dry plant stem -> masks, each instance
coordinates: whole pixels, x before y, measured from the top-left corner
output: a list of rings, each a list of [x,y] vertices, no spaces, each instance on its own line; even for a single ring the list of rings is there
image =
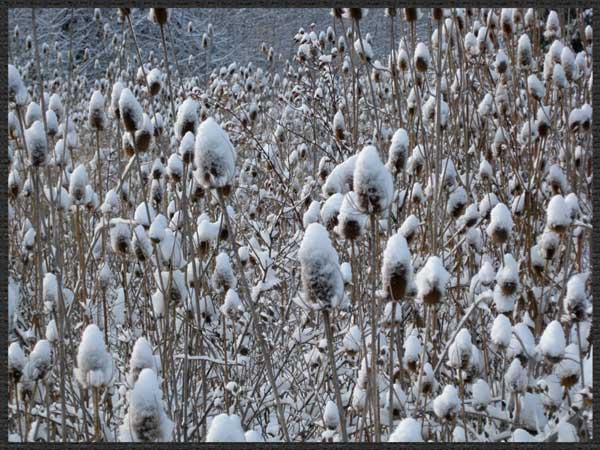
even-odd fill
[[[172,91],[171,76],[169,64],[168,55],[165,38],[163,25],[161,23],[160,28],[161,40],[165,58],[165,66],[167,74],[167,83],[169,90],[170,104],[173,117],[174,121],[176,117],[176,113],[174,103],[174,99]]]
[[[226,223],[228,232],[228,238],[234,254],[237,268],[241,278],[243,295],[246,304],[250,310],[253,323],[254,333],[259,345],[263,357],[268,378],[275,400],[279,424],[283,432],[286,441],[290,443],[290,439],[281,401],[270,358],[270,352],[263,337],[260,320],[251,296],[251,292],[246,278],[243,266],[238,253],[238,246],[235,240],[235,234],[231,224],[228,211],[221,191],[217,188],[217,194],[222,213]]]
[[[415,402],[415,411],[418,410],[421,391],[422,380],[425,361],[425,357],[427,352],[427,345],[429,340],[430,330],[429,309],[433,307],[424,303],[425,338],[422,344],[420,359],[418,380],[417,381],[417,392]],[[442,358],[439,359],[442,361]],[[434,374],[435,377],[435,371]]]
[[[348,437],[346,427],[346,422],[344,406],[342,400],[337,370],[337,366],[335,360],[330,314],[330,310],[326,307],[323,311],[323,317],[328,349],[328,355],[332,373],[332,382],[334,387],[337,407],[339,412],[340,424],[343,442],[348,442]]]

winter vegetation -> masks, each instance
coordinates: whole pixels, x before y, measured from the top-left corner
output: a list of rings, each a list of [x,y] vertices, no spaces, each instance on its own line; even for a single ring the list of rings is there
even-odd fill
[[[11,10],[8,77],[9,230],[8,337],[8,440],[14,442],[586,442],[593,439],[592,289],[592,9],[455,8],[316,9],[294,17],[306,21],[299,30],[270,9],[293,50],[285,52],[271,33],[248,52],[227,52],[227,44],[247,48],[251,44],[230,28],[243,10],[226,10],[232,22],[207,23],[203,10],[135,9]]]

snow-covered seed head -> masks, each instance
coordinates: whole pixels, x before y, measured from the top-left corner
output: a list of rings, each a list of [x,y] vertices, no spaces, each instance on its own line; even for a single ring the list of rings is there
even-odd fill
[[[166,415],[163,408],[162,397],[162,393],[159,387],[157,376],[153,369],[145,368],[141,372],[135,385],[129,396],[129,407],[127,416],[125,422],[121,428],[121,433],[120,440],[126,442],[130,441],[137,442],[163,442],[168,441],[172,438],[173,423]]]
[[[159,94],[162,87],[162,72],[157,68],[153,68],[147,75],[147,79],[148,91],[151,96],[155,96]]]
[[[552,10],[549,14],[546,21],[546,25],[544,35],[546,39],[550,41],[561,36],[560,20],[556,11]]]
[[[232,320],[238,320],[244,310],[241,301],[237,292],[233,289],[229,289],[226,294],[224,299],[223,306],[219,309],[224,315]]]
[[[496,280],[500,289],[505,296],[511,296],[515,294],[519,286],[519,277],[518,264],[511,254],[505,254],[503,260],[503,264],[496,276]]]
[[[123,88],[120,94],[118,103],[119,107],[119,113],[124,125],[126,131],[133,133],[142,128],[143,124],[143,111],[138,101],[129,88]]]
[[[184,163],[187,164],[191,163],[193,159],[194,153],[195,138],[193,133],[191,131],[187,131],[180,143],[179,149],[179,153]]]
[[[52,368],[52,352],[49,340],[43,339],[37,342],[34,348],[29,355],[29,358],[27,366],[25,370],[27,377],[32,381],[39,381],[45,379]]]
[[[339,426],[340,422],[340,418],[338,410],[336,403],[331,400],[328,400],[325,406],[323,413],[323,422],[326,427],[331,430],[335,430]]]
[[[353,179],[354,191],[356,194],[358,208],[365,213],[378,214],[386,210],[392,200],[393,194],[393,181],[390,173],[381,161],[376,146],[368,145],[359,153],[354,171]]]
[[[507,69],[508,69],[509,61],[507,56],[505,52],[501,49],[496,53],[495,66],[496,70],[499,74],[503,74],[506,73]]]
[[[30,162],[32,166],[37,167],[46,164],[48,151],[47,148],[47,140],[43,124],[41,120],[36,120],[30,127],[25,130],[25,139],[29,153]]]
[[[477,411],[485,411],[487,407],[492,400],[490,387],[486,381],[482,379],[478,379],[472,386],[472,404],[473,408]]]
[[[513,227],[513,222],[510,210],[503,203],[499,203],[491,210],[491,219],[486,231],[489,237],[497,244],[503,244],[509,237]]]
[[[532,62],[532,53],[531,42],[527,33],[523,33],[519,39],[518,43],[517,54],[518,58],[519,66],[523,68],[527,68],[531,66]]]
[[[535,74],[530,74],[527,80],[528,91],[531,96],[538,101],[541,101],[545,94],[545,89],[543,84],[538,78]]]
[[[8,351],[8,363],[9,375],[15,384],[18,383],[23,373],[27,360],[23,351],[21,347],[18,342],[14,342],[9,345]]]
[[[421,15],[420,12],[418,8],[405,8],[403,9],[404,15],[404,17],[407,22],[416,22]]]
[[[387,164],[386,167],[395,175],[399,174],[404,169],[408,155],[408,147],[409,141],[407,131],[401,128],[396,131],[392,137],[392,141],[390,145]]]
[[[43,281],[43,296],[44,302],[52,304],[56,303],[58,299],[58,285],[56,276],[52,273],[49,272],[45,274]]]
[[[563,329],[560,323],[556,319],[548,324],[541,337],[538,347],[541,353],[549,363],[554,364],[560,362],[564,354],[566,345],[566,341]]]
[[[111,94],[111,100],[110,113],[115,119],[120,119],[121,115],[120,113],[119,102],[121,94],[124,88],[123,83],[118,81],[113,84]]]
[[[566,388],[570,388],[578,382],[581,374],[580,365],[580,350],[576,343],[571,343],[564,350],[563,357],[560,362],[554,365],[554,372],[560,380],[561,385]]]
[[[179,106],[177,113],[177,117],[175,125],[176,134],[178,139],[182,139],[184,135],[188,132],[196,133],[198,121],[198,104],[193,98],[189,97]]]
[[[364,230],[367,218],[368,217],[358,209],[357,202],[358,202],[356,194],[354,191],[349,191],[344,197],[341,204],[338,216],[338,224],[336,228],[336,232],[345,239],[354,240],[361,236]]]
[[[301,266],[301,275],[305,299],[308,303],[317,303],[324,307],[337,307],[343,298],[343,281],[339,266],[339,261],[337,253],[332,245],[326,229],[318,223],[312,223],[307,228],[298,253]]]
[[[419,42],[415,48],[414,61],[415,67],[417,71],[422,72],[426,72],[429,67],[431,58],[429,51],[427,47],[423,42]]]
[[[135,149],[140,152],[144,152],[148,150],[154,133],[154,127],[148,115],[144,113],[143,116],[142,127],[135,132]]]
[[[468,200],[468,197],[466,191],[463,186],[459,186],[449,193],[447,203],[446,210],[452,217],[456,218],[460,217],[463,212]]]
[[[245,434],[242,427],[240,416],[235,415],[220,414],[213,418],[210,424],[206,438],[206,442],[246,442]]]
[[[441,259],[437,256],[430,256],[426,263],[416,276],[416,281],[418,293],[418,297],[422,299],[426,304],[431,305],[438,303],[444,296],[446,292],[446,286],[450,278],[450,274],[446,270]]]
[[[559,234],[565,233],[571,222],[570,209],[561,194],[553,196],[548,205],[547,212],[547,219],[546,224],[549,229]]]
[[[79,164],[75,169],[70,176],[69,181],[69,194],[75,204],[81,204],[84,202],[86,193],[86,188],[88,184],[88,177],[87,172],[83,164]]]
[[[442,393],[433,400],[433,408],[434,412],[439,419],[445,421],[451,421],[456,415],[459,409],[460,403],[457,390],[453,385],[446,385]]]
[[[538,237],[538,250],[543,258],[548,261],[552,260],[559,246],[560,242],[560,238],[556,232],[547,229]]]
[[[514,14],[514,9],[510,8],[503,8],[501,12],[500,20],[501,26],[502,31],[505,36],[510,37],[514,30],[514,22],[513,18]]]
[[[25,122],[26,126],[30,126],[37,120],[42,120],[42,112],[41,108],[39,104],[35,102],[31,102],[28,107],[25,116]]]
[[[130,229],[128,223],[122,221],[114,220],[110,222],[110,234],[111,246],[114,252],[118,254],[125,254],[129,253],[131,244],[131,236]]]
[[[198,128],[196,138],[194,160],[197,169],[195,175],[202,186],[208,189],[221,188],[226,188],[232,184],[235,173],[235,150],[229,139],[228,135],[214,119],[211,117],[205,120]]]
[[[515,358],[511,363],[504,376],[504,379],[509,390],[520,393],[524,392],[527,386],[527,373],[522,364],[519,358]]]
[[[417,363],[418,363],[421,351],[421,344],[418,337],[414,334],[410,334],[404,342],[403,347],[404,353],[402,357],[402,362],[405,368],[414,373],[417,371]]]
[[[449,348],[448,353],[449,365],[456,369],[467,369],[471,356],[472,348],[471,335],[467,329],[463,328],[458,333]]]
[[[149,369],[156,370],[156,361],[152,351],[151,345],[145,337],[139,337],[134,345],[129,363],[130,367],[131,384],[137,382],[140,373],[145,369]]]
[[[406,295],[406,290],[413,273],[411,257],[405,237],[399,232],[389,238],[383,256],[382,275],[384,292],[395,301],[401,300]]]
[[[75,371],[76,376],[80,384],[85,388],[97,388],[106,386],[111,381],[113,373],[113,365],[112,356],[106,351],[104,337],[98,326],[94,324],[90,324],[86,328],[82,336],[77,355],[77,367]]]
[[[418,218],[413,214],[412,214],[406,218],[398,231],[406,238],[407,244],[411,243],[416,234],[419,229],[420,225]]]
[[[588,297],[586,291],[586,284],[590,273],[580,273],[572,276],[567,283],[567,290],[564,303],[565,312],[567,312],[573,321],[580,322],[586,319],[587,315],[587,311]]]
[[[346,127],[345,126],[345,122],[343,114],[341,110],[338,110],[334,116],[333,125],[333,131],[334,129],[336,139],[341,140],[343,140]]]
[[[106,126],[106,116],[104,110],[104,98],[100,91],[96,90],[93,94],[90,101],[89,106],[88,120],[91,127],[96,130],[99,131],[103,130]]]
[[[153,252],[153,248],[144,228],[142,225],[139,225],[133,229],[133,249],[135,254],[139,261],[145,261],[149,259]]]
[[[231,261],[227,253],[222,252],[217,256],[214,270],[211,281],[213,288],[218,292],[226,292],[230,289],[234,289],[237,284],[237,279],[236,279],[231,266]]]
[[[423,442],[421,422],[411,417],[403,418],[389,437],[388,442]]]
[[[17,106],[21,107],[25,105],[29,96],[28,92],[22,80],[21,76],[19,72],[13,64],[9,64],[8,69],[8,84],[9,100],[14,101]]]
[[[162,27],[167,23],[169,16],[169,8],[151,8],[149,14],[149,19],[154,22],[158,24]]]

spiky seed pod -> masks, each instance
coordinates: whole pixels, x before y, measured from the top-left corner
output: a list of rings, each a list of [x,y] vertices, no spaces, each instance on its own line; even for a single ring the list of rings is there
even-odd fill
[[[418,18],[418,8],[404,8],[404,17],[407,22],[415,22]]]
[[[89,108],[88,120],[92,128],[96,130],[100,131],[104,129],[106,125],[106,116],[104,110],[104,99],[102,95],[99,90],[95,90],[93,94],[90,101]]]
[[[330,12],[331,15],[335,18],[336,18],[340,19],[342,16],[344,12],[344,8],[332,8]]]
[[[378,214],[386,210],[392,200],[393,192],[393,181],[390,173],[381,161],[376,147],[370,145],[363,148],[357,158],[353,178],[353,186],[356,193],[358,208],[363,212]]]
[[[305,298],[308,303],[316,303],[325,308],[334,308],[341,303],[344,294],[343,281],[339,267],[339,262],[337,253],[331,244],[327,231],[323,226],[317,223],[312,223],[307,228],[299,250],[299,256],[301,267],[301,274]]]
[[[148,115],[144,113],[143,116],[143,127],[135,132],[135,147],[139,152],[143,152],[147,151],[150,145],[154,131],[151,120]]]
[[[383,256],[384,260],[382,268],[382,274],[384,291],[395,301],[401,300],[405,296],[406,290],[412,276],[412,264],[407,242],[404,236],[400,233],[396,233],[389,239]]]
[[[150,13],[150,19],[158,24],[162,27],[163,26],[167,23],[169,16],[169,9],[167,8],[151,8]]]
[[[36,120],[30,127],[25,130],[25,139],[29,153],[29,158],[32,166],[38,167],[46,164],[47,156],[47,141],[43,124],[40,120]]]
[[[228,134],[212,118],[208,118],[200,125],[196,136],[194,161],[197,168],[195,174],[202,185],[206,188],[224,188],[231,185],[235,172],[235,150],[229,139]]]
[[[490,225],[487,227],[486,232],[496,244],[503,244],[508,239],[513,226],[513,223],[510,211],[503,203],[499,203],[491,210],[491,218]]]
[[[346,13],[348,17],[357,22],[361,20],[363,17],[363,9],[361,8],[346,8]]]
[[[114,252],[118,254],[128,254],[130,249],[130,244],[131,240],[130,231],[129,227],[127,223],[121,221],[113,220],[110,224],[110,232],[111,246]]]
[[[517,52],[519,64],[520,67],[527,68],[531,66],[532,62],[532,55],[531,42],[527,33],[524,33],[519,39]]]
[[[435,255],[428,258],[426,265],[419,271],[416,277],[416,282],[418,291],[418,295],[427,305],[433,305],[439,302],[444,296],[446,292],[446,285],[450,277],[450,276],[444,267],[441,259]]]
[[[419,42],[416,47],[415,52],[414,60],[417,71],[422,72],[427,72],[430,62],[430,55],[429,51],[426,46],[423,42]]]
[[[139,103],[129,88],[124,88],[120,94],[118,104],[119,106],[120,116],[123,122],[125,128],[128,132],[133,133],[142,128],[143,124],[143,111]]]

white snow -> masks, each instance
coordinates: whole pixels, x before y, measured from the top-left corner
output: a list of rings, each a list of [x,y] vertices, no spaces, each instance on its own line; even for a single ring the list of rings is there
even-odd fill
[[[356,161],[358,156],[354,155],[337,165],[330,173],[322,187],[323,195],[330,196],[336,193],[344,194],[352,189],[353,177]]]
[[[75,374],[78,380],[84,388],[106,386],[112,378],[113,372],[113,364],[112,357],[106,350],[104,340],[104,336],[96,324],[90,324],[86,328],[82,336],[77,355],[77,363],[78,367],[75,370]]]
[[[241,425],[241,421],[239,416],[235,415],[220,414],[213,418],[209,426],[206,442],[246,442],[245,435]]]
[[[142,128],[143,124],[143,111],[141,106],[129,88],[123,88],[119,96],[118,106],[119,106],[120,117],[127,131],[134,132]],[[114,86],[113,88],[113,94],[114,92]]]
[[[406,418],[402,419],[394,431],[389,437],[388,442],[423,442],[422,431],[421,423],[410,416]]]
[[[332,246],[326,229],[317,222],[309,225],[302,240],[298,254],[301,267],[301,274],[304,291],[306,301],[310,303],[318,302],[322,306],[336,307],[343,299],[343,282],[339,266],[338,254]]]
[[[486,381],[482,379],[477,379],[472,385],[472,405],[475,410],[480,411],[485,410],[492,399],[491,391],[490,387]]]
[[[178,107],[177,116],[175,124],[175,128],[178,139],[182,139],[186,132],[196,133],[198,118],[198,112],[197,114],[198,105],[196,101],[189,97]]]
[[[523,367],[519,359],[515,357],[512,361],[504,376],[507,388],[513,391],[519,392],[523,392],[527,385],[527,372]]]
[[[408,155],[408,150],[409,140],[407,132],[402,127],[393,134],[389,150],[386,166],[391,173],[396,174],[403,170],[405,166]]]
[[[562,195],[554,195],[550,201],[547,208],[547,227],[557,232],[563,230],[571,223],[570,213],[571,209],[570,209]]]
[[[195,156],[194,161],[197,168],[197,178],[200,184],[207,188],[221,188],[231,183],[235,173],[235,151],[231,143],[227,134],[212,117],[208,118],[198,127],[195,144]]]
[[[323,421],[326,427],[333,430],[339,426],[340,422],[340,418],[338,410],[336,403],[329,399],[326,403],[323,413]]]
[[[405,237],[399,232],[389,238],[383,254],[382,277],[384,291],[392,296],[393,300],[400,300],[404,293],[408,280],[413,276],[413,271],[410,252]]]
[[[513,226],[513,222],[510,210],[506,206],[504,203],[499,203],[491,210],[491,218],[489,226],[486,228],[486,232],[490,238],[494,237],[496,233],[502,233],[508,236],[512,230]]]
[[[446,285],[450,279],[450,275],[444,267],[442,260],[437,256],[430,256],[426,263],[416,276],[416,283],[418,291],[418,297],[422,299],[432,295],[433,293],[437,293],[437,295],[433,295],[440,298],[444,296],[446,291]]]
[[[47,148],[47,141],[43,124],[41,120],[36,120],[30,127],[25,130],[25,139],[31,163],[35,166],[44,165],[46,162],[48,149]]]
[[[124,422],[120,429],[119,441],[124,442],[165,442],[171,440],[174,426],[173,422],[167,417],[163,406],[162,397],[162,393],[159,387],[157,376],[152,369],[147,368],[142,370],[136,383],[129,396],[129,410]]]
[[[27,361],[24,353],[21,347],[18,342],[12,342],[8,348],[8,366],[10,370],[17,372],[22,372],[24,368]]]
[[[452,385],[446,385],[441,394],[436,397],[433,401],[433,410],[437,417],[442,420],[448,420],[457,413],[460,405],[457,389]]]
[[[390,173],[380,160],[376,146],[368,145],[359,154],[357,159],[353,177],[353,185],[358,201],[357,205],[360,210],[367,213],[380,213],[386,210],[392,200],[393,194],[393,181]]]
[[[498,314],[494,320],[491,330],[491,339],[493,343],[499,347],[504,348],[508,347],[511,342],[512,334],[512,326],[509,319],[506,315],[502,314]]]
[[[75,204],[81,204],[84,199],[86,187],[89,183],[87,171],[83,164],[79,164],[72,173],[69,179],[69,193],[73,200]]]

